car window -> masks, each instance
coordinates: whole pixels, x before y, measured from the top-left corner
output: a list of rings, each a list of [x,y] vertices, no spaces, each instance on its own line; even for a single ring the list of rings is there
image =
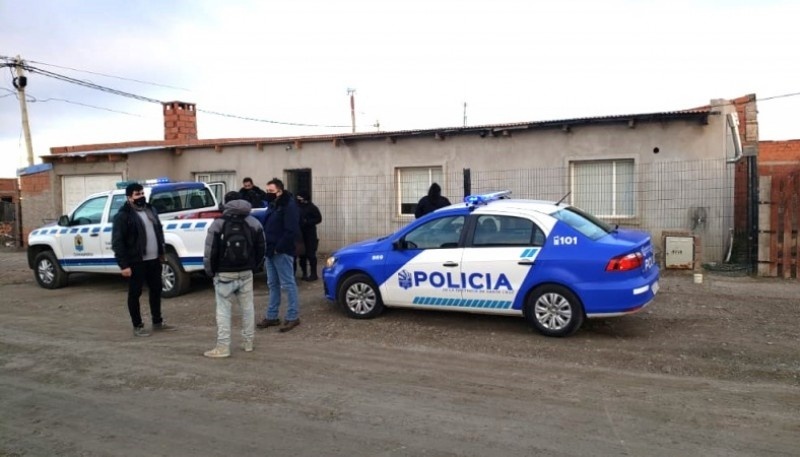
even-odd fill
[[[453,248],[458,247],[465,220],[465,216],[450,216],[431,220],[409,232],[404,238],[406,245],[409,249],[424,249]]]
[[[151,205],[156,209],[159,214],[164,214],[186,210],[206,208],[215,206],[213,195],[209,189],[205,188],[192,188],[190,189],[182,189],[162,191],[152,194],[150,198]]]
[[[108,196],[104,195],[105,196],[96,197],[86,201],[76,209],[72,216],[71,225],[80,225],[97,224],[101,222],[104,209]]]
[[[591,239],[596,240],[613,231],[612,227],[606,223],[587,213],[575,207],[567,207],[554,212],[552,216],[568,225]]]
[[[477,217],[472,244],[474,246],[540,246],[544,244],[544,232],[529,219],[511,216],[481,215]]]
[[[127,200],[127,197],[123,194],[112,195],[112,200],[109,213],[109,221],[113,221],[113,219],[116,215],[118,213],[119,209],[123,207]]]

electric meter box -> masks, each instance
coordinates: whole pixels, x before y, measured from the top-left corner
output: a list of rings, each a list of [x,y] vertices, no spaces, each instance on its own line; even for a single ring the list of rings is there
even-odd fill
[[[689,237],[667,236],[665,239],[665,267],[669,269],[694,269],[694,237]]]

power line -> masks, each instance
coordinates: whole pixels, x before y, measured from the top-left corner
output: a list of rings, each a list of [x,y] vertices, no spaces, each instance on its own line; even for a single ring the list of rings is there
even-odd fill
[[[43,103],[51,101],[58,101],[70,104],[82,106],[104,111],[112,112],[122,114],[138,117],[143,117],[141,115],[113,109],[79,102],[60,98],[49,98],[41,100],[36,99],[35,97],[31,96],[33,98],[32,103]]]
[[[766,101],[776,99],[792,97],[800,95],[800,92],[796,92],[794,93],[790,93],[772,96],[761,98],[757,98],[757,101]]]
[[[42,62],[30,60],[28,62],[52,67],[70,70],[90,74],[127,81],[160,87],[185,91],[190,91],[189,89],[158,83],[123,77],[103,73],[86,70],[84,70]]]
[[[104,86],[88,81],[74,78],[26,64],[21,66],[31,73],[38,74],[65,82],[100,91],[120,96],[150,103],[164,104],[163,101],[153,98],[132,93]],[[280,125],[308,127],[333,128],[348,128],[351,126],[345,125],[332,125],[294,122],[281,121],[244,116],[201,109],[197,109],[198,112],[236,119]],[[0,58],[7,58],[1,55]]]

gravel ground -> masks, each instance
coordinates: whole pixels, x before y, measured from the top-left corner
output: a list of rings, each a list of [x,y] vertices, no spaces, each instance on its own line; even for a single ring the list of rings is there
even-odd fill
[[[703,284],[694,284],[690,273],[664,273],[660,294],[650,308],[629,317],[588,321],[576,335],[565,339],[544,338],[530,329],[522,318],[393,309],[373,321],[352,320],[323,299],[321,284],[300,283],[302,325],[291,332],[258,331],[254,353],[235,351],[231,359],[209,360],[200,355],[213,346],[215,335],[213,292],[209,279],[195,278],[190,294],[164,301],[164,316],[180,330],[147,338],[132,338],[125,304],[126,282],[116,275],[72,275],[68,287],[53,291],[38,288],[20,250],[0,250],[0,456],[181,456],[224,455],[325,456],[677,456],[796,456],[800,447],[800,282],[794,281],[706,275]],[[255,292],[257,312],[263,311],[268,293],[260,274]],[[239,342],[237,314],[234,318],[234,343]]]

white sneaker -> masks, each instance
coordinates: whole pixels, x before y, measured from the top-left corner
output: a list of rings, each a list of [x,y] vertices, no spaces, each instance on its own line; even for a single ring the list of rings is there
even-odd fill
[[[244,341],[242,345],[242,349],[246,352],[251,352],[254,350],[253,341]]]
[[[230,356],[230,351],[228,347],[224,346],[217,345],[214,349],[204,352],[204,357],[215,358],[225,358]]]

